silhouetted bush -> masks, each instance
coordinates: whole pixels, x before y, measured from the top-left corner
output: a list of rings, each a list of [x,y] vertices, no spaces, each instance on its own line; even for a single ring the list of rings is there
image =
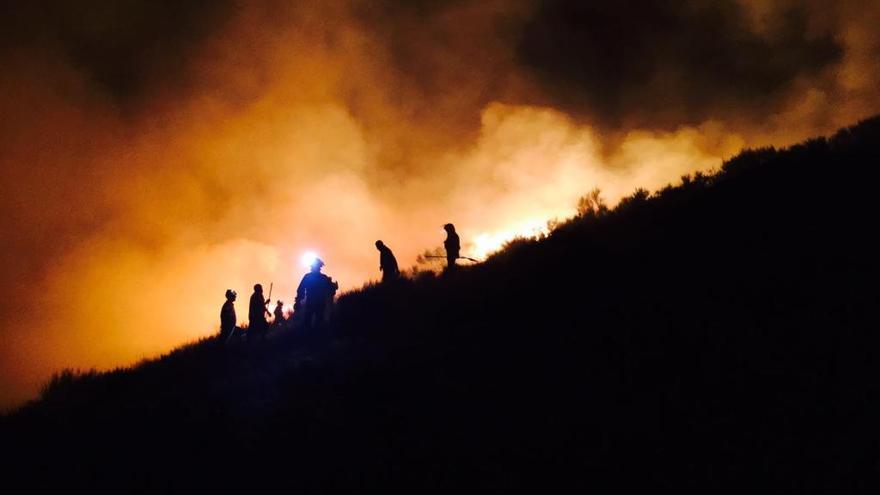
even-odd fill
[[[577,213],[579,217],[600,216],[607,214],[609,210],[603,199],[599,188],[595,188],[587,194],[579,198],[577,205]]]

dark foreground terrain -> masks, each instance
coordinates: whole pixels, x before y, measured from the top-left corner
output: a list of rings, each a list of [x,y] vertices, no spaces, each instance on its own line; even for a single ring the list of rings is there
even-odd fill
[[[518,241],[487,262],[441,278],[425,274],[391,287],[372,287],[341,297],[332,327],[317,335],[287,332],[260,349],[226,348],[207,341],[182,348],[158,360],[108,374],[58,375],[40,399],[0,421],[4,484],[23,480],[30,491],[91,489],[98,492],[267,491],[269,487],[360,492],[373,488],[452,492],[481,489],[496,493],[526,489],[596,488],[601,492],[637,489],[811,493],[871,492],[880,473],[880,344],[878,317],[877,167],[880,163],[880,118],[785,150],[751,150],[729,161],[717,175],[692,177],[653,196],[638,191],[611,212],[591,208],[541,241]]]

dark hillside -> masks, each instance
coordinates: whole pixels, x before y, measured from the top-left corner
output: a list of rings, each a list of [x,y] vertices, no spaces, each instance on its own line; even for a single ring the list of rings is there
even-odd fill
[[[278,335],[265,349],[225,349],[207,341],[129,370],[82,376],[62,376],[47,388],[43,399],[2,420],[5,479],[21,478],[35,489],[87,487],[99,492],[240,491],[280,484],[291,488],[360,491],[379,486],[416,492],[488,489],[496,493],[531,486],[547,491],[563,487],[610,489],[700,488],[710,493],[767,487],[779,491],[848,493],[871,490],[880,470],[880,377],[877,274],[876,169],[880,161],[880,117],[785,150],[750,150],[727,162],[716,176],[698,175],[652,196],[638,191],[610,213],[586,215],[565,224],[541,241],[520,240],[484,263],[441,278],[426,274],[394,286],[371,287],[341,297],[333,325],[324,335]]]

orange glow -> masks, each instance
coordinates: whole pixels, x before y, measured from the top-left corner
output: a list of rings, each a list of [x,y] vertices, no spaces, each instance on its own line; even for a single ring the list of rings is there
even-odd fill
[[[533,219],[524,221],[504,229],[487,233],[482,233],[475,235],[472,241],[472,253],[471,257],[478,259],[484,259],[490,255],[502,249],[506,243],[517,238],[535,238],[549,233],[548,222],[551,218],[544,219]],[[568,211],[560,217],[566,217],[571,216],[572,211]]]

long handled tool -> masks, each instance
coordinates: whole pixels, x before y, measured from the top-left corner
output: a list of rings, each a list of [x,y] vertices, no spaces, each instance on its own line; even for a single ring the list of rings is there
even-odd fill
[[[232,336],[235,332],[237,328],[238,327],[233,327],[226,339],[225,342],[227,345],[231,340]]]
[[[458,256],[457,259],[464,259],[477,263],[481,262],[479,260],[469,257],[462,256]],[[437,256],[431,255],[429,256],[424,256],[424,258],[426,258],[447,259],[447,257],[445,256]]]
[[[271,314],[268,309],[268,306],[271,302],[271,298],[273,286],[273,282],[270,282],[270,290],[266,302],[264,303],[266,314],[269,314],[271,317]]]

